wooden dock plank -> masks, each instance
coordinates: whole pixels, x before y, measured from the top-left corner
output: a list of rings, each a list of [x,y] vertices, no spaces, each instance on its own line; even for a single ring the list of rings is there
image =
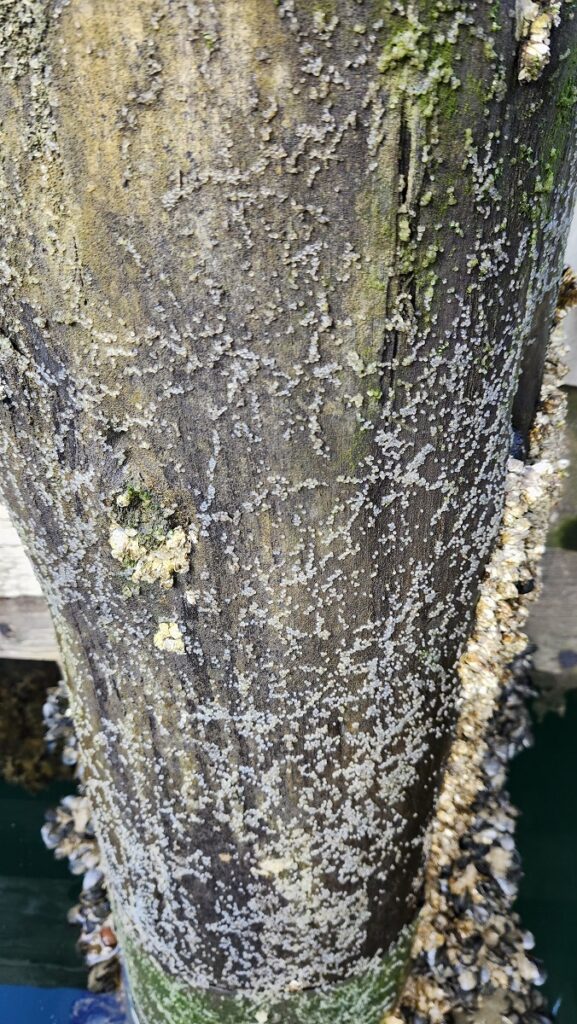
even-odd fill
[[[58,660],[59,654],[49,609],[24,547],[10,519],[7,509],[0,503],[0,658],[39,660]]]

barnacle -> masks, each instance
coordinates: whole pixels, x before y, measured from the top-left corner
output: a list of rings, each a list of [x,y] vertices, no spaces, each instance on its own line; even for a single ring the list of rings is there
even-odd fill
[[[521,21],[520,34],[523,39],[520,54],[520,67],[518,75],[519,81],[534,81],[538,79],[550,59],[550,41],[553,28],[559,24],[561,4],[561,0],[555,2],[547,3],[544,8],[535,3],[528,3],[525,7]]]
[[[154,645],[159,649],[170,653],[183,654],[185,650],[184,645],[183,636],[178,623],[171,621],[161,621],[153,638]]]
[[[158,581],[164,589],[170,589],[173,585],[175,575],[189,571],[189,557],[191,549],[191,540],[180,526],[170,530],[156,544],[152,549],[148,549],[139,539],[137,530],[133,528],[124,528],[115,522],[111,525],[109,539],[112,556],[128,570],[128,575],[134,583],[153,583]]]
[[[109,529],[109,543],[112,555],[124,568],[128,577],[133,584],[160,582],[163,589],[169,589],[173,586],[175,574],[185,573],[190,569],[189,559],[193,541],[197,535],[191,527],[187,533],[181,526],[169,527],[170,514],[153,502],[148,494],[138,494],[132,488],[128,488],[115,499],[118,510],[126,510],[123,523],[114,518]]]

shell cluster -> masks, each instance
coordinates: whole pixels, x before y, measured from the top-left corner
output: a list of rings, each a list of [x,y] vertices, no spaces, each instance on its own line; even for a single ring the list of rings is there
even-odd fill
[[[518,20],[520,34],[523,39],[520,56],[518,77],[519,81],[531,82],[537,80],[550,60],[551,46],[551,34],[554,28],[559,25],[562,0],[556,0],[537,3],[532,0],[522,0],[517,6],[520,13]]]
[[[109,543],[112,557],[121,564],[130,583],[126,588],[126,596],[138,591],[139,585],[159,582],[163,589],[171,590],[175,575],[186,573],[190,570],[190,557],[192,545],[198,538],[192,525],[186,532],[181,526],[170,526],[171,511],[156,506],[147,492],[140,492],[133,487],[129,487],[116,497],[115,514],[109,527]]]
[[[441,1024],[456,1010],[475,1010],[496,992],[502,996],[500,1006],[510,1024],[546,1022],[544,999],[539,989],[546,977],[541,963],[533,956],[534,938],[523,926],[513,907],[521,874],[520,860],[515,846],[514,832],[518,813],[510,801],[506,786],[508,761],[531,742],[530,722],[525,700],[535,694],[530,681],[531,652],[530,648],[512,664],[486,737],[486,748],[481,767],[482,786],[474,801],[471,820],[465,834],[460,838],[458,856],[440,871],[433,907],[425,910],[428,926],[420,929],[402,1007],[403,1019],[413,1024]]]
[[[515,813],[505,787],[507,761],[529,742],[530,732],[524,699],[530,692],[528,681],[528,642],[524,630],[530,603],[539,591],[539,567],[552,505],[558,497],[567,462],[559,457],[567,401],[559,385],[565,373],[563,336],[559,325],[568,306],[574,304],[575,274],[566,270],[547,356],[539,406],[531,434],[529,460],[510,459],[501,532],[482,585],[473,634],[459,662],[461,689],[460,716],[429,838],[425,899],[414,946],[412,968],[402,1002],[404,1018],[414,1024],[441,1024],[453,1010],[474,1008],[494,991],[506,994],[510,1021],[528,1020],[522,1013],[536,1012],[535,1021],[544,1020],[541,997],[535,990],[545,980],[542,968],[528,953],[534,943],[512,910],[521,871],[514,841]]]
[[[78,773],[78,744],[69,707],[68,699],[64,682],[60,681],[58,685],[49,689],[43,710],[45,745],[50,753],[54,753],[61,749],[61,759],[64,764],[74,768]]]
[[[77,743],[70,716],[65,685],[61,680],[58,686],[50,690],[43,710],[48,750],[56,749],[60,743],[63,748],[62,757],[65,764],[75,766],[79,782],[79,794],[64,797],[57,807],[48,811],[42,831],[43,841],[57,859],[67,858],[73,875],[83,875],[82,888],[78,902],[70,911],[68,917],[71,924],[79,925],[81,929],[78,946],[89,969],[88,988],[94,992],[105,992],[116,988],[119,981],[119,948],[112,917],[106,882],[101,865],[101,856],[93,826],[90,802],[83,790],[77,759]]]

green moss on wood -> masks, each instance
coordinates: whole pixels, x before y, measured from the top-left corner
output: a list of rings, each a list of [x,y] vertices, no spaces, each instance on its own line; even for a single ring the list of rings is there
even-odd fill
[[[322,991],[318,990],[297,992],[273,1003],[257,998],[250,1000],[240,995],[234,996],[208,991],[192,991],[165,972],[155,960],[129,940],[123,944],[131,987],[131,996],[138,1024],[381,1024],[384,1015],[395,1003],[404,980],[414,929],[413,925],[404,929],[399,939],[382,962],[372,970]]]

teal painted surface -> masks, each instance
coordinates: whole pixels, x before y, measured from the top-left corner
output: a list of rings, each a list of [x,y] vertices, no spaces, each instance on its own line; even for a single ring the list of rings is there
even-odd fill
[[[56,861],[52,853],[44,847],[40,834],[46,808],[55,806],[61,797],[73,790],[70,784],[56,783],[38,794],[29,794],[19,787],[0,782],[0,985],[22,985],[84,987],[86,980],[86,972],[75,946],[77,930],[67,923],[67,913],[77,900],[81,881],[70,876],[66,861]],[[13,1022],[0,1014],[0,1024]]]
[[[569,693],[565,717],[549,713],[542,722],[534,724],[535,745],[514,760],[511,769],[510,788],[513,800],[522,812],[518,828],[518,844],[522,858],[525,876],[522,882],[517,907],[524,923],[536,937],[536,955],[544,961],[548,976],[545,990],[552,1006],[558,1006],[556,1021],[560,1024],[576,1024],[577,1020],[577,692]]]
[[[57,861],[51,852],[45,849],[40,836],[40,830],[44,822],[45,811],[49,808],[55,808],[62,797],[75,791],[75,787],[69,783],[53,783],[39,793],[28,793],[22,787],[0,780],[0,875],[16,875],[71,880],[66,861]]]

